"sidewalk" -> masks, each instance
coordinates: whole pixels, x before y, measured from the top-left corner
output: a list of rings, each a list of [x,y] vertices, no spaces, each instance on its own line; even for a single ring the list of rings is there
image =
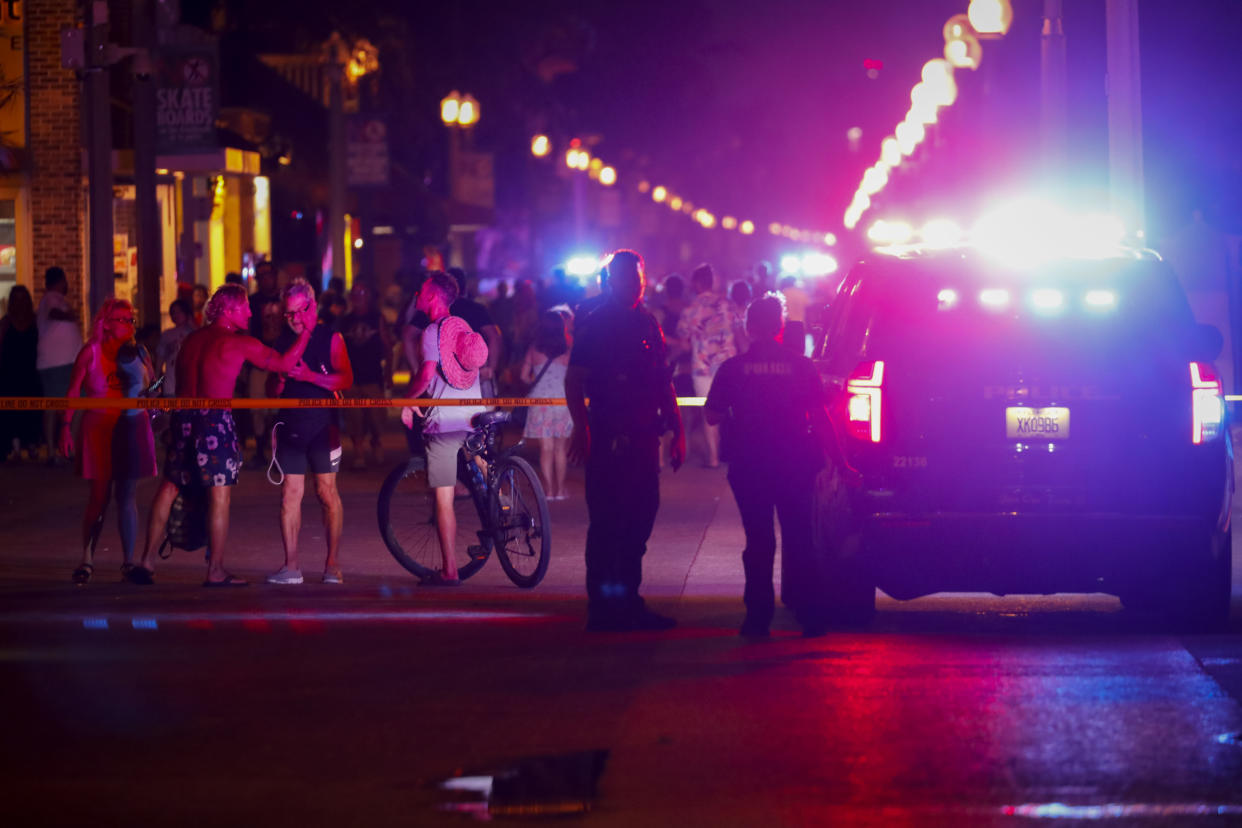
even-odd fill
[[[736,598],[741,612],[743,531],[723,468],[707,469],[693,453],[690,462],[677,473],[666,467],[661,476],[661,506],[644,565],[644,594],[657,599],[716,596]],[[86,499],[86,484],[67,469],[34,464],[4,464],[0,466],[0,583],[47,586],[69,582],[69,574],[79,561],[79,526]],[[385,435],[386,458],[383,466],[360,471],[349,470],[352,453],[347,445],[338,484],[346,511],[341,560],[347,584],[415,585],[416,580],[393,560],[379,536],[375,500],[385,475],[406,455],[403,436],[394,432]],[[253,582],[282,565],[282,554],[278,521],[279,489],[267,482],[264,471],[245,470],[233,494],[226,567]],[[536,593],[585,599],[583,554],[587,525],[582,468],[570,468],[570,500],[550,502],[554,546],[547,575]],[[320,589],[318,581],[324,550],[320,508],[311,490],[304,497],[300,553],[308,584]],[[176,551],[168,561],[157,561],[157,584],[199,584],[205,572],[202,554]],[[95,580],[107,583],[117,580],[121,557],[114,510],[111,506],[96,554]],[[498,596],[517,591],[494,560],[463,586],[463,594]],[[141,546],[156,480],[142,481],[138,493]],[[538,454],[526,453],[536,467]]]

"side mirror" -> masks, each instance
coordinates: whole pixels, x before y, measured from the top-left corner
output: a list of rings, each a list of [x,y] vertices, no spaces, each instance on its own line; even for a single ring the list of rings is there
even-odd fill
[[[1212,361],[1219,357],[1224,347],[1224,339],[1222,334],[1216,326],[1202,323],[1196,326],[1193,342],[1195,347],[1196,357],[1204,361]]]

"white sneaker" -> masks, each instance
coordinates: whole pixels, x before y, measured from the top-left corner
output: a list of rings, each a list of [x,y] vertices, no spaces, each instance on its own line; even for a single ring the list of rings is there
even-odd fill
[[[267,575],[265,579],[267,583],[283,585],[298,585],[304,582],[303,576],[300,569],[291,569],[283,566],[277,572]]]

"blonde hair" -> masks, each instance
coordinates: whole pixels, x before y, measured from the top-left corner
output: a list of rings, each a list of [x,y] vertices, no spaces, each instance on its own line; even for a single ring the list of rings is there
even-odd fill
[[[241,285],[228,283],[220,287],[211,297],[204,308],[204,319],[207,324],[211,324],[230,308],[238,307],[248,302],[248,295],[245,288]]]
[[[91,340],[101,344],[103,340],[103,329],[108,316],[118,309],[125,309],[133,313],[133,306],[129,301],[113,297],[105,300],[95,315],[92,325]]]

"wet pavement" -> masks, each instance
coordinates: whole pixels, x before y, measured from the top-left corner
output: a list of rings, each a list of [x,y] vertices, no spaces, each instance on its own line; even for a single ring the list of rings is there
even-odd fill
[[[1234,622],[1226,635],[1178,636],[1122,613],[1116,600],[1102,595],[1025,598],[943,594],[901,604],[882,597],[874,626],[806,641],[782,613],[771,641],[748,642],[735,635],[741,616],[740,526],[722,471],[691,467],[663,479],[662,507],[645,574],[652,603],[682,621],[672,633],[585,634],[581,550],[586,525],[578,475],[569,501],[552,504],[556,547],[547,580],[533,592],[513,588],[494,562],[459,590],[420,590],[380,544],[372,504],[386,468],[340,475],[346,509],[345,584],[202,590],[202,558],[179,552],[145,589],[116,582],[114,529],[109,525],[94,582],[78,589],[68,583],[83,485],[60,470],[0,466],[0,703],[6,715],[0,781],[8,823],[16,825],[464,825],[480,819],[591,825],[1024,825],[1033,822],[1196,825],[1242,824],[1242,596],[1235,582]],[[236,492],[229,568],[253,579],[280,566],[276,492],[252,472]],[[307,497],[302,557],[308,575],[319,575],[318,507]]]

